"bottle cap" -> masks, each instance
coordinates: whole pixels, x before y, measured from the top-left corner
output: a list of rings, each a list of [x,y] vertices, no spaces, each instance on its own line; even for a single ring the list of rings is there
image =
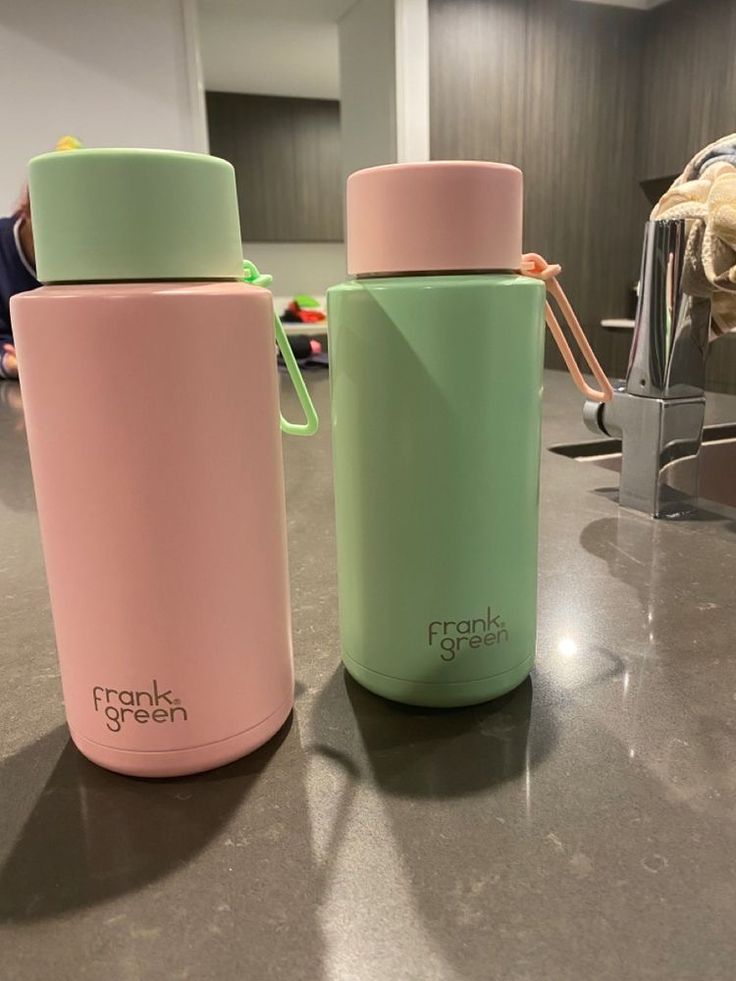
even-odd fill
[[[385,165],[357,171],[347,181],[347,238],[348,272],[355,275],[474,270],[516,270],[521,266],[523,177],[521,171],[512,165],[477,161],[445,161]]]
[[[54,283],[242,278],[243,260],[234,169],[227,161],[209,155],[149,149],[75,149],[43,154],[32,159],[29,166],[29,186],[38,279],[43,282]]]

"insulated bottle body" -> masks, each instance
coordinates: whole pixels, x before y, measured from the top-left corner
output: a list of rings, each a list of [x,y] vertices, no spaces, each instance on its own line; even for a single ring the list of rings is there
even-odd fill
[[[293,686],[281,444],[271,298],[269,292],[239,282],[159,283],[48,286],[13,299],[13,314],[30,451],[68,722],[74,742],[86,756],[106,767],[135,775],[166,776],[208,769],[248,753],[275,733],[291,711]]]
[[[538,505],[544,294],[543,283],[511,273],[457,274],[364,277],[331,289],[328,293],[340,616],[343,658],[348,671],[365,687],[396,701],[433,706],[453,706],[485,701],[516,687],[530,671],[535,651]]]

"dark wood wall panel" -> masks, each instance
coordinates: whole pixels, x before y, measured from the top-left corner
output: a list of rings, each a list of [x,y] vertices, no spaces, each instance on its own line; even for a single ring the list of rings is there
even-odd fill
[[[657,177],[679,172],[697,150],[723,135],[736,131],[736,0],[672,0],[647,14],[646,44],[643,61],[642,92],[639,134],[638,170],[641,177]]]
[[[431,152],[434,159],[477,158],[515,163],[525,172],[525,247],[564,265],[564,285],[603,360],[605,351],[622,342],[601,331],[600,319],[624,315],[628,290],[638,274],[642,223],[646,214],[645,200],[636,183],[635,111],[639,99],[644,13],[562,0],[430,0],[430,68]],[[548,343],[547,365],[562,365],[553,345]]]
[[[207,109],[211,152],[234,163],[237,178],[243,236],[252,241],[339,241],[343,239],[339,106],[338,101],[212,92],[207,92]]]

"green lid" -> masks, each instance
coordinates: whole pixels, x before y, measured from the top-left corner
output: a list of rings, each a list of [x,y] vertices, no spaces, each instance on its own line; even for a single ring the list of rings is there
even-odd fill
[[[234,170],[228,162],[208,155],[148,149],[78,149],[44,154],[30,160],[29,183],[38,278],[45,283],[242,278],[242,250]]]

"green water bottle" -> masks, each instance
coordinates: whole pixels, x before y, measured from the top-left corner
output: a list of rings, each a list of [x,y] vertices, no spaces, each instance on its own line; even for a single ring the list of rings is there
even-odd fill
[[[479,703],[510,691],[528,677],[535,656],[540,432],[546,279],[559,270],[532,262],[522,275],[522,173],[510,165],[479,162],[435,162],[375,167],[352,174],[347,185],[348,270],[355,278],[328,291],[340,624],[343,659],[348,672],[367,689],[399,702],[440,707]]]

